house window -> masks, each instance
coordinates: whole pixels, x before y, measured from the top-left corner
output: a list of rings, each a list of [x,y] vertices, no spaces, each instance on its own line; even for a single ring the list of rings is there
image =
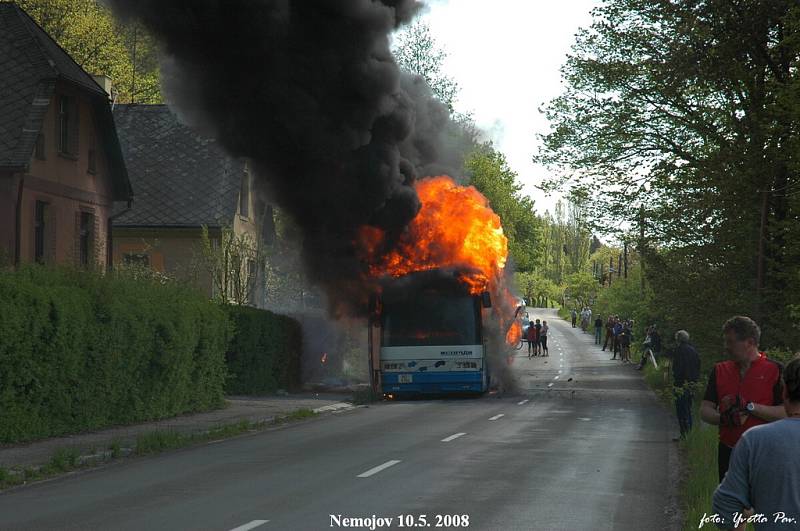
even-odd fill
[[[240,215],[246,218],[249,218],[250,189],[249,176],[249,172],[244,172],[241,182],[239,207]]]
[[[149,255],[146,253],[126,253],[123,257],[123,264],[126,266],[145,267],[149,267],[150,264],[149,259]]]
[[[93,250],[94,238],[94,216],[92,213],[82,212],[80,214],[79,237],[79,249],[80,265],[85,267],[91,263]]]
[[[37,137],[35,148],[35,155],[36,159],[41,160],[45,160],[45,139],[43,134],[39,133]]]
[[[92,135],[90,141],[88,152],[88,164],[87,171],[90,173],[96,173],[96,140],[94,135]]]
[[[59,98],[58,117],[58,149],[60,153],[69,153],[70,147],[70,132],[71,124],[70,99],[64,95]]]
[[[45,221],[48,204],[42,201],[36,201],[35,206],[34,233],[34,258],[37,263],[43,263],[45,258],[45,237],[46,233],[45,228]]]

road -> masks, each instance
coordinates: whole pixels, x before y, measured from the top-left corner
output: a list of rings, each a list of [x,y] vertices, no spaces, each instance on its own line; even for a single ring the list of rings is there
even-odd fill
[[[398,515],[424,516],[435,530],[438,516],[457,516],[463,528],[482,530],[654,530],[679,528],[675,512],[676,452],[673,423],[632,367],[609,361],[609,356],[592,345],[592,337],[555,318],[553,310],[530,310],[532,317],[547,318],[551,326],[551,357],[528,360],[521,352],[512,365],[520,384],[520,395],[472,399],[390,402],[231,440],[122,463],[9,492],[0,496],[0,529],[205,530],[295,530],[335,529],[348,518],[392,517],[391,529],[399,529]]]

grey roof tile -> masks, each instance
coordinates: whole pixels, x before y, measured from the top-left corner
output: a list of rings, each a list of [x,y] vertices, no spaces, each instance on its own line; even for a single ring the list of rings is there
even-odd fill
[[[229,156],[215,140],[203,137],[179,121],[166,105],[132,105],[115,105],[114,116],[127,169],[135,194],[133,208],[115,218],[114,226],[169,226],[198,227],[202,225],[216,227],[231,223],[236,210],[240,183],[245,170],[245,161]]]

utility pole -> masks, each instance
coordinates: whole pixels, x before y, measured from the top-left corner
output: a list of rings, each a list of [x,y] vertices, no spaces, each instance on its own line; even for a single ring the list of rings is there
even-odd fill
[[[640,227],[639,242],[640,276],[640,295],[644,296],[645,278],[645,209],[643,203],[640,207],[640,218],[639,223]]]
[[[628,277],[628,245],[627,241],[625,241],[623,246],[624,266],[624,278],[627,279]]]

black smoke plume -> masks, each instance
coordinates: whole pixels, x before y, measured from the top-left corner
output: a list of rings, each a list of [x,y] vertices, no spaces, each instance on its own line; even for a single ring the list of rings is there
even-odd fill
[[[248,157],[268,194],[302,228],[304,257],[311,280],[325,288],[330,301],[360,306],[366,295],[361,279],[363,268],[354,245],[358,228],[368,223],[385,229],[390,243],[417,213],[420,205],[412,184],[417,177],[460,169],[460,154],[448,142],[453,127],[445,106],[433,98],[422,78],[401,73],[390,51],[389,35],[413,17],[421,5],[409,0],[108,0],[119,15],[140,21],[158,40],[164,60],[163,83],[167,98],[183,119],[213,135],[234,156]]]

